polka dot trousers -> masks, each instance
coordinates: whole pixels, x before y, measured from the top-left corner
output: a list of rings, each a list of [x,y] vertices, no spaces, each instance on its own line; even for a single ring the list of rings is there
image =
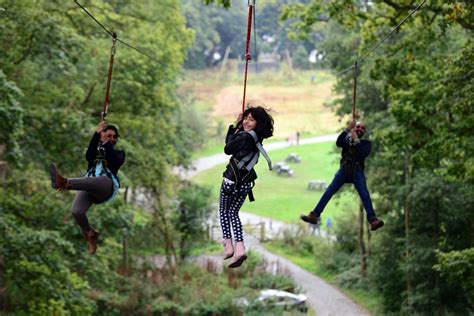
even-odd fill
[[[239,211],[242,206],[251,187],[251,183],[242,183],[236,186],[232,183],[228,183],[223,181],[220,192],[220,203],[219,207],[220,215],[220,221],[224,239],[232,239],[231,230],[231,223],[235,242],[243,241],[243,234],[241,221],[238,214]]]

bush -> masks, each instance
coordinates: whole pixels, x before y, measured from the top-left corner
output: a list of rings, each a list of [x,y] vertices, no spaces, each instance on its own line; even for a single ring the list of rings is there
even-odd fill
[[[256,289],[272,289],[281,290],[289,292],[295,292],[296,288],[296,284],[288,277],[284,275],[273,275],[268,273],[264,273],[256,276],[250,279],[248,283],[249,287]]]

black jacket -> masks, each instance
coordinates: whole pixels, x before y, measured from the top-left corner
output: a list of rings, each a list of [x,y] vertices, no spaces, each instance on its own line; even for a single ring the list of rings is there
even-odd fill
[[[250,153],[258,153],[258,149],[252,136],[248,133],[244,133],[240,132],[235,134],[236,129],[231,125],[228,130],[226,138],[226,144],[224,148],[224,152],[228,155],[232,155],[229,163],[224,171],[223,176],[233,181],[239,181],[243,179],[244,182],[249,182],[253,181],[257,178],[257,174],[253,168],[248,172],[245,168],[240,170],[240,179],[236,179],[236,175],[232,168],[231,163],[233,159],[239,161],[244,157]]]
[[[107,163],[107,168],[116,176],[119,169],[123,164],[125,160],[125,151],[115,150],[109,142],[106,142],[103,146],[105,153],[105,159]],[[88,148],[86,152],[86,159],[88,162],[88,170],[95,166],[95,160],[99,153],[98,148],[100,141],[100,133],[95,132],[89,144]]]
[[[342,148],[342,156],[340,161],[341,167],[344,161],[352,154],[355,161],[360,168],[364,171],[364,162],[366,158],[370,155],[371,151],[371,142],[368,140],[362,139],[356,142],[353,142],[349,133],[345,129],[338,137],[336,143],[337,146]]]

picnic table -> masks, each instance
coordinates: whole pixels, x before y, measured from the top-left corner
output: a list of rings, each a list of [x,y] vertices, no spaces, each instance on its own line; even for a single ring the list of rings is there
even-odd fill
[[[276,171],[278,175],[285,175],[289,176],[293,175],[294,172],[293,171],[290,167],[283,162],[278,162],[275,166],[274,168]]]
[[[296,153],[290,153],[287,157],[285,161],[288,163],[300,163],[301,161],[301,160],[300,156]]]
[[[321,180],[311,180],[313,181],[309,181],[307,189],[311,191],[315,191],[326,190],[327,186],[326,182]]]

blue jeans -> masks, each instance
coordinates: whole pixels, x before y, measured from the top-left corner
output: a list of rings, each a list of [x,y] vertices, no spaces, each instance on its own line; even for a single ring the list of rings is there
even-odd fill
[[[322,213],[325,207],[334,194],[341,188],[344,183],[349,183],[351,179],[347,179],[343,167],[337,171],[334,178],[329,186],[326,190],[318,203],[312,212],[313,213],[318,216]],[[367,214],[367,218],[369,221],[376,216],[373,207],[369,192],[367,188],[365,176],[363,172],[360,168],[356,168],[354,173],[353,182],[356,189],[357,190]]]

